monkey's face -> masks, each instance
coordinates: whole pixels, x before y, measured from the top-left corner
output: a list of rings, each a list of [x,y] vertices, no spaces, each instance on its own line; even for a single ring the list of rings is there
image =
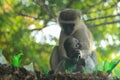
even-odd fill
[[[67,35],[71,35],[74,29],[75,24],[73,23],[61,23],[61,25],[63,29],[65,34]]]
[[[64,47],[67,55],[70,59],[75,59],[79,57],[80,56],[80,52],[81,44],[80,44],[78,39],[71,37],[70,37],[66,39],[64,43]]]
[[[61,11],[61,12],[59,16],[59,23],[62,29],[66,35],[70,35],[74,32],[74,28],[76,25],[76,20],[79,19],[77,18],[81,16],[79,15],[78,11],[70,9],[65,10]]]
[[[73,49],[75,50],[71,50],[71,52],[67,53],[67,56],[71,59],[77,59],[80,55],[80,50],[78,49]]]

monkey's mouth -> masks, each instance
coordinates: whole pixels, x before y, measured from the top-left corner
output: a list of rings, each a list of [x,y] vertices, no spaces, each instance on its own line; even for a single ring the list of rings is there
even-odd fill
[[[80,55],[80,54],[79,50],[75,50],[71,51],[71,53],[67,56],[70,57],[72,59],[77,59]]]
[[[73,30],[68,28],[68,30],[67,28],[65,34],[67,35],[71,35]]]

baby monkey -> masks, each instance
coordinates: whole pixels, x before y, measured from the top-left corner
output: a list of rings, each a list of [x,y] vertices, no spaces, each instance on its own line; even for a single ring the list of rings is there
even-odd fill
[[[64,47],[66,52],[67,58],[66,58],[59,62],[59,63],[56,69],[55,68],[55,73],[62,72],[67,72],[65,71],[71,72],[75,72],[79,71],[82,72],[82,67],[85,66],[85,62],[84,59],[81,58],[81,52],[80,51],[81,45],[78,39],[77,39],[73,37],[69,37],[65,40],[64,45]]]

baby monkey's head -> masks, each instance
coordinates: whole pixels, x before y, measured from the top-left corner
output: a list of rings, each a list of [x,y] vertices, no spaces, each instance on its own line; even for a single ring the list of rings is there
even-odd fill
[[[70,59],[74,59],[79,57],[80,55],[80,51],[81,45],[78,39],[77,39],[73,37],[69,37],[65,40],[64,45],[64,47],[68,58],[69,56]]]

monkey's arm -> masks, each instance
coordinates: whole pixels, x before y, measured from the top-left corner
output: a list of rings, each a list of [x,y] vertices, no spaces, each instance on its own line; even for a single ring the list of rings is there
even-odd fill
[[[50,64],[51,70],[55,70],[57,66],[59,63],[59,54],[58,56],[59,53],[58,46],[55,46],[50,57]]]
[[[83,53],[82,58],[85,59],[85,68],[89,71],[87,72],[92,72],[94,70],[92,69],[96,69],[95,68],[98,63],[97,57],[96,53],[92,52],[91,53],[87,53],[87,51],[82,51]]]
[[[81,45],[82,45],[81,50],[86,50],[87,52],[91,52],[92,51],[92,47],[93,41],[91,37],[92,37],[92,35],[88,29],[86,28],[81,28],[80,30],[76,31],[76,34],[75,32],[74,37],[78,39],[80,41]]]
[[[64,59],[60,61],[55,70],[54,74],[58,73],[59,72],[65,72],[65,68],[64,63],[65,65],[65,60]]]
[[[62,59],[67,58],[65,49],[64,48],[64,44],[65,40],[69,37],[65,35],[63,31],[62,30],[60,34],[59,45],[59,50],[60,56],[58,56]]]
[[[91,54],[91,58],[92,58],[95,64],[96,67],[98,64],[98,59],[95,51],[94,50]]]

